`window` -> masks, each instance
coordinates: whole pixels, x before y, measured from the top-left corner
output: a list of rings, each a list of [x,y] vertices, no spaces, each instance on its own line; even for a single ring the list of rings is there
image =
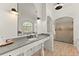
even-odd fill
[[[23,31],[27,33],[30,32],[32,32],[32,23],[30,22],[24,22],[23,25]]]

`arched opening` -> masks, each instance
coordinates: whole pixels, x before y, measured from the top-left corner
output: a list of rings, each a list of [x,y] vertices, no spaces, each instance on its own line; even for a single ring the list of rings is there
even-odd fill
[[[71,17],[62,17],[57,19],[56,18],[55,25],[55,33],[56,31],[55,41],[58,41],[68,43],[73,44],[73,18]]]

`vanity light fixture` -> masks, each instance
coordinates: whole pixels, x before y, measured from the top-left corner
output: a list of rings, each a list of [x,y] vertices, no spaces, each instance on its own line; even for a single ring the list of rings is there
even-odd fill
[[[37,17],[37,20],[40,20],[40,17]]]
[[[56,3],[55,10],[59,10],[62,9],[62,8],[64,4],[62,3]]]
[[[11,13],[16,14],[18,14],[18,11],[14,8],[12,8],[11,11]]]

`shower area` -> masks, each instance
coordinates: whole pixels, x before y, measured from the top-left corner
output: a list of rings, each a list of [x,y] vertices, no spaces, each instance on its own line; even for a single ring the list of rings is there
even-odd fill
[[[64,17],[56,19],[55,24],[55,30],[56,34],[55,37],[55,41],[58,41],[68,43],[73,44],[73,18],[69,17]]]

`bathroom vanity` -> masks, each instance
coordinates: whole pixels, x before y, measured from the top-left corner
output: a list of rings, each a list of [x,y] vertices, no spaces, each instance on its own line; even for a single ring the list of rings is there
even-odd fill
[[[34,54],[36,52],[41,49],[41,52],[43,56],[44,54],[44,42],[48,40],[49,40],[50,36],[47,34],[39,34],[38,37],[34,38],[27,38],[26,36],[22,36],[21,38],[21,36],[13,39],[14,41],[14,43],[13,44],[1,47],[0,48],[0,55],[3,56],[30,56]]]

